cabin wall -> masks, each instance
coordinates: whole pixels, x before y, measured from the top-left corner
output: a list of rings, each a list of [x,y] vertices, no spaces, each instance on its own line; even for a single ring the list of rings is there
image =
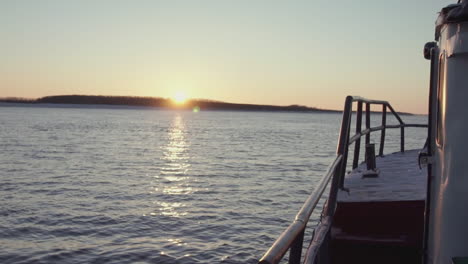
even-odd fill
[[[442,28],[439,44],[440,51],[437,100],[439,105],[435,107],[434,115],[436,123],[435,136],[432,143],[434,147],[434,163],[432,167],[433,179],[431,194],[431,207],[429,224],[428,263],[452,263],[452,257],[463,256],[468,256],[468,195],[468,161],[467,157],[468,147],[468,87],[468,22],[456,24],[447,24]]]

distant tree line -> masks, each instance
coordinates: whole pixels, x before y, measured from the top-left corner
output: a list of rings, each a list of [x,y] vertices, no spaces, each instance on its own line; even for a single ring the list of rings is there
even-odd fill
[[[36,103],[37,99],[24,98],[18,97],[8,97],[4,98],[0,98],[0,102],[15,103]]]
[[[321,109],[313,107],[298,105],[281,106],[269,105],[247,104],[229,103],[219,101],[202,99],[196,99],[188,100],[184,103],[180,104],[175,103],[172,99],[157,97],[118,96],[106,96],[84,95],[58,95],[56,96],[48,96],[36,99],[32,99],[15,97],[0,98],[0,102],[13,103],[21,103],[36,104],[40,103],[57,104],[76,104],[99,105],[122,105],[133,106],[156,107],[169,109],[204,110],[218,110],[241,111],[271,111],[294,112],[320,112],[339,113],[343,111]],[[401,112],[397,112],[401,115],[412,115],[411,113]]]
[[[38,103],[61,104],[115,105],[141,106],[166,108],[173,109],[185,109],[190,110],[196,108],[200,110],[221,110],[244,111],[283,111],[306,112],[340,112],[333,110],[324,110],[312,107],[298,105],[282,106],[268,105],[246,104],[229,103],[211,100],[199,99],[194,99],[186,101],[185,103],[179,104],[168,98],[152,97],[120,96],[106,96],[84,95],[58,95],[56,96],[48,96],[36,99],[16,98],[0,98],[0,102],[19,103]]]
[[[142,106],[166,106],[168,100],[163,98],[151,97],[145,97],[123,96],[103,96],[81,95],[60,95],[58,96],[48,96],[40,98],[35,101],[38,103],[43,103],[66,104],[91,104],[102,105],[100,104],[109,105],[119,105]]]

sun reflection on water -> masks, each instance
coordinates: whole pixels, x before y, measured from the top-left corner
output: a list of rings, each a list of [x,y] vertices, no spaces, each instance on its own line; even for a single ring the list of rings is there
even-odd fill
[[[172,244],[180,246],[188,244],[184,242],[180,239],[176,238],[171,238],[166,240],[168,241],[168,242]]]
[[[177,201],[184,197],[178,196],[191,194],[195,191],[191,185],[191,178],[188,174],[190,167],[190,161],[189,149],[190,145],[186,137],[187,132],[184,120],[181,114],[174,115],[174,117],[167,135],[167,144],[163,148],[163,153],[161,158],[162,164],[160,170],[160,175],[155,177],[154,193],[158,193],[158,200],[154,202],[156,209],[151,215],[160,215],[177,217],[185,215],[184,208],[188,205]]]
[[[159,208],[158,212],[154,213],[151,213],[151,215],[160,215],[177,217],[186,215],[188,213],[184,212],[178,212],[179,208],[185,207],[187,205],[183,203],[173,202],[175,203],[157,202],[155,202]]]

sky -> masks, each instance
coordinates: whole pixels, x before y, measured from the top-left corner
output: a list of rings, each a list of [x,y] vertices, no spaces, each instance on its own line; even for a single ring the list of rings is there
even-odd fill
[[[0,0],[0,97],[18,97],[35,98],[50,95],[77,94],[170,97],[183,93],[188,97],[243,103],[286,105],[296,104],[329,109],[342,109],[346,95],[357,95],[372,99],[389,100],[396,110],[417,113],[427,113],[429,62],[423,59],[422,50],[425,43],[434,39],[434,23],[441,8],[456,1],[440,0],[389,1],[367,0],[358,1],[292,0],[168,0],[164,1],[152,0],[73,0]]]

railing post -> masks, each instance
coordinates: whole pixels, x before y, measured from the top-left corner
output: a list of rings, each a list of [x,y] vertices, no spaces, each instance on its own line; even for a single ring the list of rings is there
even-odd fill
[[[369,144],[365,146],[365,152],[366,166],[368,171],[371,170],[375,171],[376,167],[375,147],[375,144]]]
[[[401,147],[400,145],[401,152],[404,152],[405,150],[405,146],[404,148],[405,142],[405,129],[404,125],[402,125],[401,130],[401,141],[400,143]]]
[[[289,264],[300,264],[302,253],[303,242],[305,229],[304,228],[301,232],[295,239],[291,246],[290,251]]]
[[[387,106],[384,104],[383,103],[382,110],[382,125],[381,136],[379,152],[379,156],[383,156],[384,146],[385,141],[386,123],[386,118]]]
[[[359,101],[357,105],[356,127],[356,134],[361,133],[362,115],[362,101]],[[354,169],[358,166],[360,150],[360,138],[358,138],[355,143],[354,151],[353,168]]]
[[[369,129],[370,129],[370,103],[366,103],[366,130]],[[370,130],[368,134],[366,134],[365,143],[366,145],[370,143]]]
[[[353,97],[347,96],[345,101],[345,105],[343,113],[342,123],[340,131],[340,136],[338,144],[337,155],[343,155],[343,158],[339,172],[339,187],[343,189],[344,181],[344,177],[346,169],[348,152],[349,139],[349,135],[351,120],[352,109]]]
[[[336,208],[338,189],[339,189],[340,177],[339,179],[342,164],[343,160],[343,156],[342,155],[340,161],[339,159],[339,164],[334,168],[332,174],[333,172],[332,178],[328,200],[324,208],[323,215],[328,216],[332,216],[334,213]]]

